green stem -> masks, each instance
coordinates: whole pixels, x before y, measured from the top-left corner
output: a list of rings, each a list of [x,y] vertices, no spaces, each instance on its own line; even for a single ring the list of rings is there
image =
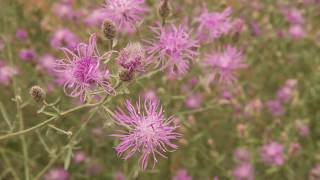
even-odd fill
[[[1,136],[0,135],[0,140],[2,140],[16,136],[18,136],[26,134],[38,129],[39,128],[47,124],[56,119],[56,117],[51,117],[51,118],[39,124],[37,124],[37,125],[30,128],[26,129],[16,132],[8,134]]]
[[[0,150],[1,154],[3,157],[4,161],[6,165],[9,169],[11,173],[14,178],[14,179],[19,180],[20,178],[19,177],[13,168],[12,164],[11,163],[6,156],[3,150]]]

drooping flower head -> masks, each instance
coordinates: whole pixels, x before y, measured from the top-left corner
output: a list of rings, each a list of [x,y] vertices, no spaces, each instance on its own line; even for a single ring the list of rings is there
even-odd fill
[[[148,42],[149,46],[147,49],[148,53],[154,58],[153,60],[159,59],[162,69],[168,72],[169,76],[182,75],[186,73],[189,67],[189,61],[193,59],[197,54],[198,42],[191,38],[191,31],[186,30],[181,26],[177,27],[174,25],[167,27],[152,28],[150,29],[158,35],[158,42]]]
[[[177,139],[180,135],[174,131],[176,130],[177,126],[173,124],[174,118],[165,118],[163,108],[159,106],[159,102],[155,101],[145,100],[143,106],[140,101],[134,106],[130,101],[126,101],[126,107],[129,112],[126,113],[119,108],[115,113],[114,118],[119,124],[124,126],[128,128],[128,132],[124,134],[122,130],[120,134],[115,134],[112,136],[118,137],[121,142],[115,148],[117,152],[120,156],[124,155],[124,159],[126,160],[133,156],[136,153],[141,152],[142,154],[140,158],[140,165],[142,169],[146,169],[151,155],[154,161],[154,166],[157,161],[156,155],[161,155],[159,156],[165,157],[164,153],[168,151],[168,147],[173,150],[177,149],[176,145],[171,142]]]
[[[113,21],[116,25],[119,32],[127,32],[131,33],[136,31],[136,27],[141,23],[142,19],[142,15],[146,13],[147,12],[147,8],[144,4],[144,0],[106,0],[105,2],[104,11],[107,17]]]
[[[68,29],[66,28],[63,28],[56,30],[52,36],[50,40],[50,44],[53,48],[57,48],[57,49],[62,47],[66,47],[71,50],[74,50],[76,47],[79,41],[77,36],[72,32]]]
[[[183,169],[179,169],[176,173],[176,174],[173,178],[173,180],[192,180],[192,177],[188,174],[187,170]]]
[[[232,8],[228,7],[222,12],[208,12],[208,8],[204,8],[202,12],[198,18],[196,18],[196,22],[198,23],[198,29],[199,37],[201,41],[205,41],[217,39],[226,34],[229,33],[233,26],[233,22],[231,20],[230,16],[232,12]]]
[[[144,70],[145,62],[145,52],[143,48],[140,43],[129,43],[126,47],[119,52],[119,54],[117,58],[117,62],[123,69],[134,72],[139,72]]]
[[[265,164],[280,166],[284,164],[284,149],[283,145],[276,142],[272,142],[268,144],[263,145],[260,151],[260,156],[263,162],[267,163]]]
[[[236,80],[235,76],[235,72],[239,69],[245,68],[247,65],[243,62],[244,60],[242,52],[240,51],[236,48],[231,46],[227,46],[223,52],[215,52],[206,56],[204,64],[210,67],[212,71],[212,75],[211,73],[209,77],[209,82],[210,82],[214,81],[218,74],[219,82],[220,83],[228,85],[233,84]]]
[[[59,72],[64,73],[66,81],[64,84],[64,90],[66,94],[72,97],[76,97],[80,96],[80,100],[83,102],[85,101],[87,93],[99,87],[102,87],[106,93],[113,95],[115,94],[115,90],[112,87],[108,79],[109,77],[109,71],[102,68],[101,60],[110,58],[112,51],[110,51],[102,55],[100,55],[97,49],[96,44],[96,34],[91,34],[88,44],[82,43],[78,44],[76,54],[66,48],[61,48],[65,54],[65,59],[59,60],[57,63],[56,70]]]

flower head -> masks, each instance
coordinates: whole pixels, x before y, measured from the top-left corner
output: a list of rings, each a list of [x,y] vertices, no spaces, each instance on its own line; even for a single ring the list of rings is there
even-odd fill
[[[144,0],[106,0],[105,2],[104,11],[106,16],[110,19],[116,24],[117,28],[120,32],[128,32],[130,33],[135,32],[136,28],[142,20],[142,15],[147,12],[147,8],[144,5]]]
[[[78,40],[77,36],[68,29],[66,28],[62,28],[57,30],[56,30],[52,36],[50,40],[50,44],[53,48],[57,48],[66,47],[71,50],[73,50],[75,49],[77,45],[79,40]]]
[[[165,157],[164,153],[168,151],[168,148],[175,150],[178,147],[170,141],[175,140],[181,135],[174,132],[178,126],[172,125],[174,118],[168,118],[168,119],[164,117],[164,112],[162,107],[159,108],[159,102],[155,101],[145,100],[142,106],[139,100],[135,107],[130,101],[126,101],[126,106],[129,113],[125,113],[122,109],[118,109],[113,118],[120,124],[128,128],[128,132],[126,133],[115,134],[112,136],[118,137],[121,142],[115,148],[118,154],[121,155],[126,154],[124,158],[126,160],[133,156],[135,153],[139,152],[143,153],[140,159],[140,164],[143,170],[147,168],[149,158],[152,156],[154,161],[154,166],[157,161],[156,155],[161,155],[159,156]]]
[[[107,17],[103,9],[99,8],[100,9],[94,9],[84,20],[85,24],[89,26],[100,26],[102,23]]]
[[[10,81],[13,77],[14,76],[17,74],[18,74],[18,69],[14,67],[9,66],[5,64],[0,60],[0,84],[5,85],[5,86],[9,85]]]
[[[125,48],[120,51],[118,56],[117,58],[117,62],[123,69],[134,72],[138,71],[139,72],[144,70],[145,60],[145,52],[143,48],[140,43],[129,43]]]
[[[254,180],[254,176],[253,167],[248,163],[242,163],[235,167],[235,169],[233,171],[233,176],[235,180]]]
[[[101,60],[110,58],[112,51],[107,52],[103,55],[100,55],[97,49],[96,44],[96,34],[91,34],[88,44],[82,43],[78,44],[77,49],[77,54],[73,53],[73,52],[66,48],[61,48],[65,54],[65,59],[57,61],[56,68],[58,72],[64,73],[66,81],[64,84],[64,90],[66,94],[72,97],[76,97],[80,96],[80,101],[84,102],[87,94],[90,90],[94,89],[94,91],[97,87],[101,87],[109,94],[114,95],[115,91],[108,80],[109,76],[109,71],[105,69],[102,70]]]
[[[173,180],[192,180],[192,177],[188,174],[187,170],[183,169],[181,169],[177,171],[175,177],[174,175]]]
[[[16,32],[16,38],[20,39],[21,40],[26,40],[28,37],[28,32],[22,29],[18,29]]]
[[[56,58],[49,54],[45,54],[39,58],[39,60],[38,64],[40,69],[46,72],[51,75],[55,75],[57,73],[54,70],[56,64],[55,61],[56,63]]]
[[[271,100],[267,102],[267,106],[269,110],[270,113],[274,116],[280,116],[284,114],[285,112],[285,110],[281,101],[277,99],[273,99],[275,100]]]
[[[222,12],[208,12],[208,9],[204,8],[204,9],[198,18],[196,18],[196,22],[199,24],[198,27],[198,31],[200,39],[204,41],[215,39],[219,38],[220,37],[225,34],[229,33],[232,28],[233,28],[233,24],[230,18],[231,12],[232,14],[232,9],[233,8],[229,7]]]
[[[53,168],[55,169],[51,169],[46,175],[45,173],[44,179],[47,180],[69,180],[70,178],[70,176],[68,172],[63,168]]]
[[[260,156],[263,162],[267,163],[265,164],[280,166],[284,164],[284,149],[283,145],[276,142],[272,142],[263,146],[262,147],[260,152]]]
[[[211,82],[215,79],[218,74],[219,78],[219,83],[222,83],[228,85],[233,84],[236,80],[235,76],[235,72],[239,69],[245,68],[247,66],[243,61],[243,55],[241,51],[240,51],[236,48],[231,46],[227,46],[223,52],[215,52],[211,54],[207,55],[204,63],[209,66],[212,70],[212,74],[209,77],[209,82]]]
[[[191,38],[191,32],[186,30],[181,26],[177,27],[173,25],[168,27],[152,28],[151,30],[157,34],[159,41],[154,43],[148,42],[149,46],[147,49],[148,53],[154,58],[159,58],[163,70],[167,70],[169,75],[172,76],[178,75],[182,75],[186,73],[189,67],[189,60],[192,60],[197,54],[196,50],[198,46],[198,42]]]
[[[21,59],[21,60],[25,61],[29,61],[34,60],[36,56],[36,52],[32,49],[22,49],[21,51],[20,49],[19,56]]]

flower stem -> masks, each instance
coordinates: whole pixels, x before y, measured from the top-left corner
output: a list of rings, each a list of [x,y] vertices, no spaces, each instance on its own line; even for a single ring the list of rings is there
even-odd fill
[[[37,125],[27,129],[21,130],[17,132],[11,133],[1,136],[0,137],[0,141],[2,140],[16,136],[18,136],[26,134],[38,129],[39,128],[47,124],[56,119],[56,117],[52,117],[47,120],[39,124],[37,124]]]

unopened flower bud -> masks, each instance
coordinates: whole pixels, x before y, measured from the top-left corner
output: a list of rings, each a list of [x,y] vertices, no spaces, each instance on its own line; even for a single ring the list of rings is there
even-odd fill
[[[104,37],[106,37],[106,38],[111,40],[115,38],[116,34],[116,28],[113,22],[109,19],[105,19],[102,26],[102,29]]]
[[[132,80],[134,75],[135,74],[131,71],[125,70],[121,72],[119,76],[121,78],[119,79],[125,82],[128,82]]]
[[[159,9],[159,14],[163,21],[165,21],[165,20],[170,14],[170,9],[169,5],[168,0],[163,0],[163,1]]]
[[[45,100],[46,96],[46,92],[39,86],[33,86],[30,90],[29,92],[33,99],[37,102],[43,102],[41,101]]]

